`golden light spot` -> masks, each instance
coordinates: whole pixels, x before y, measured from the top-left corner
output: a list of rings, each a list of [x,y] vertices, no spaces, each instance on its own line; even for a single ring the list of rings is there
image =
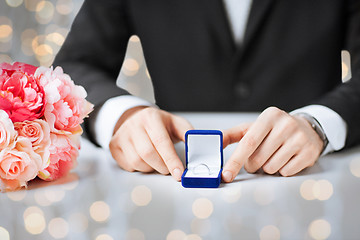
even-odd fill
[[[352,75],[351,70],[351,57],[349,51],[345,50],[343,50],[341,51],[342,67],[342,81],[345,82],[346,82],[351,79]]]
[[[34,206],[30,206],[32,207],[29,207],[25,210],[23,215],[24,219],[29,216],[29,215],[33,213],[37,213],[41,215],[43,215],[43,211],[38,207]]]
[[[254,200],[260,205],[267,205],[271,203],[274,199],[274,194],[273,187],[267,186],[259,186],[255,188],[254,193]]]
[[[24,219],[25,228],[29,233],[34,235],[39,234],[43,232],[46,226],[46,223],[44,217],[43,212],[40,208],[36,207],[30,207],[26,209],[23,215]]]
[[[308,179],[303,182],[300,187],[300,193],[302,197],[306,200],[314,200],[315,198],[315,196],[313,190],[313,186],[315,185],[316,181],[311,179]]]
[[[39,46],[39,45],[44,44],[45,40],[46,40],[46,36],[44,35],[39,35],[35,36],[32,40],[32,46],[34,53],[36,50]]]
[[[8,192],[7,194],[8,198],[12,200],[13,201],[20,201],[24,199],[27,193],[26,191],[17,191],[13,192]],[[2,62],[1,60],[0,62]]]
[[[65,38],[67,35],[69,31],[69,29],[65,28],[61,28],[57,25],[53,24],[54,25],[49,25],[46,29],[46,33],[49,34],[55,32],[59,33],[60,34]]]
[[[63,15],[67,15],[71,13],[74,9],[74,5],[72,0],[58,0],[56,6],[56,8],[57,12]]]
[[[62,189],[67,190],[73,190],[78,186],[79,182],[79,180],[75,180],[75,181],[70,182],[62,185],[62,187],[61,185]]]
[[[131,198],[134,204],[138,206],[145,206],[149,204],[152,199],[152,193],[150,189],[146,186],[144,185],[139,185],[141,186],[137,186],[132,190],[131,194]]]
[[[45,192],[41,190],[37,190],[34,194],[34,198],[37,204],[41,206],[49,206],[53,203],[45,196]]]
[[[86,216],[84,214],[80,213],[74,213],[69,217],[68,222],[69,220],[69,225],[72,231],[80,233],[85,232],[88,227],[88,220]]]
[[[99,222],[103,222],[107,220],[110,216],[110,210],[109,205],[102,201],[96,201],[98,202],[94,202],[90,207],[90,215],[95,221]]]
[[[264,227],[261,230],[259,235],[261,240],[276,240],[280,239],[280,231],[276,226],[272,225],[268,225]]]
[[[20,6],[23,2],[23,0],[6,0],[6,3],[11,7],[16,7]]]
[[[62,218],[54,218],[49,222],[48,229],[49,232],[52,237],[58,239],[63,238],[67,236],[69,232],[69,226],[67,222]]]
[[[169,232],[166,238],[166,240],[183,240],[186,236],[186,235],[183,231],[176,229],[177,230],[173,230]]]
[[[125,239],[128,240],[135,240],[133,239],[140,240],[145,240],[145,236],[143,232],[138,229],[132,228],[134,229],[130,229],[126,234],[126,235]]]
[[[37,5],[44,0],[25,0],[25,3],[24,1],[26,9],[33,12],[34,11],[36,11]]]
[[[319,220],[314,220],[310,225],[308,230],[311,237],[318,240],[326,239],[330,236],[331,232],[331,226],[326,220],[322,219],[317,219]]]
[[[60,202],[65,196],[65,191],[61,189],[55,188],[51,188],[53,189],[49,189],[45,190],[45,195],[47,199],[51,202]]]
[[[348,75],[349,71],[349,67],[345,64],[347,63],[342,62],[342,79],[346,79],[344,78]]]
[[[97,236],[95,240],[113,240],[113,238],[109,235],[105,234],[101,234]]]
[[[130,37],[130,41],[135,43],[140,42],[140,40],[138,36],[134,35]]]
[[[36,7],[36,13],[35,17],[37,21],[41,24],[45,24],[49,22],[50,22],[54,14],[55,9],[53,4],[49,1],[42,1],[38,3]]]
[[[59,46],[60,46],[64,43],[65,39],[65,37],[59,33],[57,32],[53,32],[55,33],[51,33],[46,36],[46,40],[50,41],[58,45]]]
[[[224,200],[225,201],[229,203],[234,203],[238,201],[240,199],[241,195],[241,185],[240,185],[235,188],[225,188],[223,192],[224,194],[222,196]]]
[[[2,24],[4,25],[0,25],[0,40],[10,39],[8,38],[11,37],[13,30],[11,26],[10,25]]]
[[[125,75],[130,76],[134,76],[138,71],[140,67],[138,62],[134,59],[132,58],[128,58],[124,61],[122,70]]]
[[[329,181],[325,180],[320,180],[316,182],[313,187],[313,193],[314,195],[317,199],[322,201],[327,200],[332,196],[333,192],[333,187],[331,183]]]
[[[36,59],[40,62],[47,62],[54,58],[53,54],[53,50],[49,45],[45,44],[41,44],[35,49]]]
[[[49,55],[46,57],[38,57],[37,55],[36,59],[39,61],[39,65],[42,66],[46,67],[50,67],[54,60],[55,56],[53,55]]]
[[[202,239],[199,235],[195,234],[190,234],[186,236],[185,239],[186,240],[202,240]]]
[[[360,178],[360,158],[356,158],[358,159],[353,159],[350,163],[350,165],[349,165],[351,173],[356,177]]]
[[[203,219],[210,217],[213,212],[213,205],[211,201],[209,199],[205,198],[197,198],[192,205],[192,211],[194,215],[198,218]]]
[[[10,240],[10,235],[8,231],[3,227],[0,226],[0,239],[3,240]]]

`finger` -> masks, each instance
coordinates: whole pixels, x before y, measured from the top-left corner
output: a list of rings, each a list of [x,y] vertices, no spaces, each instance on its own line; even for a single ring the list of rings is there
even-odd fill
[[[136,171],[151,172],[154,170],[144,162],[141,159],[136,153],[134,149],[132,151],[130,146],[126,146],[124,147],[125,151],[124,151],[118,146],[110,148],[112,156],[116,161],[119,166],[123,169],[130,172]]]
[[[295,155],[294,149],[298,144],[295,142],[293,145],[294,140],[291,136],[293,135],[294,129],[293,122],[295,121],[290,121],[288,116],[278,120],[274,124],[272,129],[261,144],[249,158],[245,163],[245,170],[251,173],[255,172],[259,169],[265,164],[269,162],[270,158],[275,154],[282,145],[286,144],[286,147],[292,150]],[[268,165],[269,171],[268,173],[272,174],[272,164]]]
[[[298,151],[299,149],[294,148],[290,143],[286,143],[280,147],[269,159],[262,167],[264,171],[265,172],[269,174],[273,174],[277,172],[290,161],[293,157]]]
[[[280,133],[273,129],[265,138],[263,142],[261,144],[255,151],[246,161],[244,165],[244,169],[245,168],[247,172],[252,173],[256,172],[257,170],[261,168],[278,149],[283,144],[284,140]]]
[[[155,170],[150,166],[140,157],[136,151],[136,150],[131,142],[127,143],[129,144],[122,144],[123,154],[124,152],[124,158],[125,164],[127,164],[136,171],[145,172],[152,172]]]
[[[292,176],[298,173],[304,169],[311,166],[315,163],[316,159],[314,159],[312,154],[308,154],[304,152],[300,152],[298,155],[292,156],[294,157],[290,159],[287,164],[280,169],[279,172],[282,176]]]
[[[136,171],[127,163],[126,163],[124,154],[122,150],[119,146],[115,146],[111,144],[110,145],[110,152],[113,158],[121,168],[127,171],[131,171],[129,172]]]
[[[243,137],[246,133],[251,125],[251,123],[244,123],[242,124],[241,124],[232,128],[224,130],[223,133],[223,148],[226,148],[228,145],[239,142]]]
[[[189,122],[185,119],[181,117],[170,114],[169,114],[167,119],[169,124],[167,124],[168,128],[168,132],[170,132],[174,139],[171,140],[175,141],[180,140],[184,142],[185,142],[185,133],[189,130],[190,130],[194,129],[190,122]]]
[[[234,152],[226,164],[223,171],[223,180],[226,182],[232,182],[236,175],[237,175],[241,168],[248,159],[255,151],[263,141],[264,139],[272,129],[272,121],[269,121],[265,118],[260,115],[258,119],[253,124],[244,136],[240,141]]]
[[[158,153],[144,129],[141,130],[136,132],[133,137],[132,142],[138,155],[142,158],[142,160],[150,166],[157,171],[162,174],[169,174],[169,171],[163,160]]]
[[[152,127],[144,127],[155,148],[163,160],[167,167],[169,171],[176,180],[179,181],[181,180],[181,175],[184,170],[182,163],[175,150],[175,148],[166,128],[163,124],[163,119],[158,115],[155,116],[153,116]]]

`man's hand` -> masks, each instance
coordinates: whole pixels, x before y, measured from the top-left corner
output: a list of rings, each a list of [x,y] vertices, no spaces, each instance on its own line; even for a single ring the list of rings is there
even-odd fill
[[[193,128],[188,121],[180,117],[158,109],[150,107],[138,107],[129,110],[120,118],[114,129],[114,134],[109,145],[112,156],[117,162],[120,167],[128,171],[132,171],[151,172],[155,170],[160,173],[165,175],[171,173],[174,178],[179,181],[184,170],[184,167],[175,150],[174,143],[180,141],[184,141],[185,132]]]
[[[248,172],[253,173],[262,168],[265,173],[272,174],[278,172],[283,176],[290,176],[295,174],[306,168],[311,166],[315,163],[319,156],[323,147],[323,142],[304,117],[292,116],[285,112],[275,107],[271,107],[263,111],[254,123],[248,124],[243,124],[224,131],[224,147],[232,143],[238,142],[236,149],[224,167],[222,177],[224,182],[232,182],[242,167]]]

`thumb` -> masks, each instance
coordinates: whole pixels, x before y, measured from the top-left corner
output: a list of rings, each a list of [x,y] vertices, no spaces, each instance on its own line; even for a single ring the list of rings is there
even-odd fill
[[[223,133],[223,148],[226,148],[228,145],[239,142],[247,132],[251,125],[251,123],[245,123],[238,125],[229,129],[224,130]]]

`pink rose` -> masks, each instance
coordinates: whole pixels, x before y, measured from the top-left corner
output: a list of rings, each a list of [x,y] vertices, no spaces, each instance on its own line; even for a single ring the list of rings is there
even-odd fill
[[[17,133],[14,128],[14,126],[8,115],[5,111],[1,110],[0,111],[0,150],[1,150],[9,146],[14,144],[14,141],[17,135]]]
[[[62,67],[57,67],[53,70],[50,68],[39,67],[34,75],[39,77],[41,84],[44,88],[46,96],[46,103],[44,115],[46,120],[49,124],[51,131],[59,133],[66,132],[77,133],[81,131],[80,125],[85,117],[92,111],[93,105],[85,100],[87,93],[83,87],[75,85],[74,83],[68,75],[63,73]]]
[[[39,173],[39,177],[45,180],[50,181],[55,180],[61,177],[66,175],[76,164],[76,160],[78,156],[78,152],[79,146],[77,141],[73,141],[70,137],[77,137],[75,136],[70,136],[62,134],[58,134],[50,133],[51,140],[51,144],[49,149],[50,151],[50,165]]]
[[[25,137],[29,139],[35,152],[41,156],[42,160],[42,169],[45,169],[49,165],[50,161],[49,157],[50,155],[49,149],[50,143],[50,130],[49,125],[44,120],[37,119],[33,121],[29,121],[19,122],[14,123],[15,130],[16,130],[19,136]]]
[[[19,136],[14,148],[7,148],[3,149],[0,153],[0,191],[9,190],[13,190],[27,185],[27,182],[35,178],[41,169],[42,163],[41,157],[33,151],[31,143],[29,139]]]
[[[44,112],[44,91],[37,78],[33,77],[34,67],[27,64],[15,63],[11,65],[3,62],[0,66],[2,70],[0,73],[0,109],[5,110],[13,122],[18,122],[37,119],[42,117]]]
[[[35,71],[36,71],[37,67],[27,64],[19,62],[14,62],[13,64],[9,64],[9,63],[4,62],[0,64],[0,69],[3,69],[3,71],[11,72],[18,71],[26,73],[29,75],[34,75]],[[10,73],[9,75],[11,75]]]

